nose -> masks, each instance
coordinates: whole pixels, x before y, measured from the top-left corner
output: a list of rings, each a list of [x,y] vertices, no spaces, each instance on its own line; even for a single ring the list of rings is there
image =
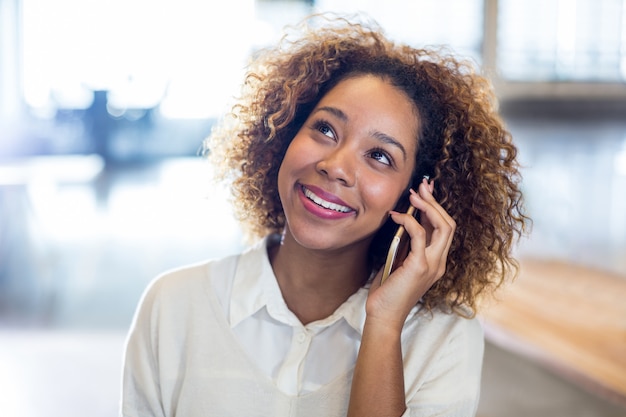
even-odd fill
[[[317,164],[316,169],[322,174],[326,176],[331,180],[340,182],[343,186],[353,186],[356,178],[356,153],[351,149],[345,146],[339,146],[323,156]]]

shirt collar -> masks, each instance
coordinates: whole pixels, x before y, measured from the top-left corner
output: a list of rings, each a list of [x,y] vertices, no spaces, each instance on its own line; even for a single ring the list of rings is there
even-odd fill
[[[362,336],[366,316],[365,309],[366,300],[368,295],[368,288],[364,288],[362,287],[346,301],[330,316],[326,319],[322,320],[321,322],[331,321],[333,322],[342,318],[356,331]]]
[[[234,278],[230,306],[230,326],[234,327],[245,319],[253,315],[262,308],[270,304],[281,305],[282,296],[270,263],[267,252],[268,244],[274,240],[274,236],[268,236],[243,253],[240,257]]]
[[[279,235],[270,235],[259,242],[241,255],[234,277],[230,306],[230,326],[233,327],[265,307],[273,318],[289,325],[296,326],[302,326],[297,318],[286,306],[268,257],[268,247],[279,242]],[[365,303],[368,292],[368,288],[360,288],[330,316],[324,319],[311,323],[306,326],[312,329],[319,329],[324,328],[339,320],[343,319],[356,331],[361,335],[365,321]]]

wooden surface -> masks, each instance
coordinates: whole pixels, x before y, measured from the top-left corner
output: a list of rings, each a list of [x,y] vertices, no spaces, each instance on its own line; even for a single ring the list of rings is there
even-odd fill
[[[487,339],[499,345],[535,359],[561,375],[595,393],[622,404],[626,405],[626,277],[558,261],[524,259],[521,263],[520,275],[516,280],[498,293],[496,300],[483,307],[480,317],[484,324]]]

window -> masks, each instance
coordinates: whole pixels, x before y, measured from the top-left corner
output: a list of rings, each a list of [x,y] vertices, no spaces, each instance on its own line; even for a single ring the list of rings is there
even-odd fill
[[[329,11],[353,13],[361,11],[376,19],[391,37],[399,41],[403,41],[415,46],[436,45],[446,45],[451,47],[453,51],[461,56],[473,59],[476,63],[480,64],[482,60],[481,54],[483,37],[483,0],[424,0],[416,1],[394,0],[344,0],[340,1],[326,0],[317,0],[314,7],[319,11]]]
[[[93,90],[106,90],[111,113],[120,116],[126,109],[159,107],[164,116],[174,118],[207,118],[221,112],[239,84],[245,61],[259,32],[254,17],[254,0],[239,0],[222,2],[183,0],[110,0],[105,2],[93,0],[23,0],[23,76],[25,101],[32,109],[61,108],[81,109],[89,107],[93,99]]]
[[[504,79],[512,81],[589,81],[618,82],[626,80],[626,0],[499,0],[497,57],[500,74]]]

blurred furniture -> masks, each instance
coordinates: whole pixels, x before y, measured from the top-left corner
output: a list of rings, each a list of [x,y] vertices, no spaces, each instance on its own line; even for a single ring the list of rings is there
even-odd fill
[[[626,405],[626,277],[586,267],[554,260],[523,259],[521,263],[520,276],[498,293],[497,299],[486,305],[481,314],[487,340],[537,361],[558,374],[592,392],[622,405]]]

